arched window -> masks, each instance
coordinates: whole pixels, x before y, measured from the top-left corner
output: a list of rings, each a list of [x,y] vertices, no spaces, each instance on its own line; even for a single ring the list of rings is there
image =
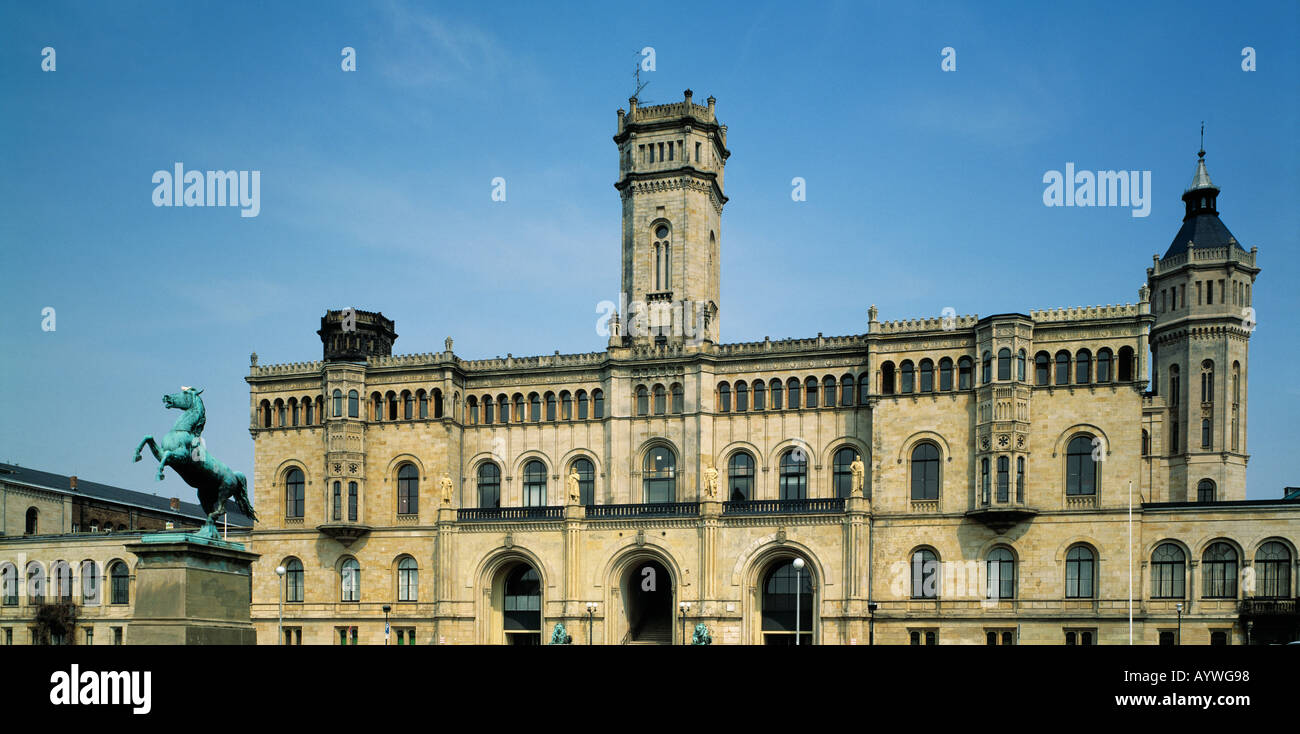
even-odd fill
[[[770,383],[770,388],[772,403],[772,409],[779,410],[783,408],[783,392],[784,394],[783,383],[778,379],[773,379]]]
[[[818,407],[818,380],[814,377],[808,377],[805,382],[805,390],[806,394],[805,407],[810,409]]]
[[[289,402],[289,407],[291,415],[291,425],[295,427],[299,426],[300,422],[300,408],[296,398],[291,398]]]
[[[1202,565],[1204,572],[1204,598],[1235,598],[1237,594],[1238,560],[1236,550],[1226,542],[1217,542],[1210,545],[1203,554]]]
[[[495,508],[500,507],[500,487],[501,475],[499,467],[493,462],[485,462],[479,466],[477,474],[477,483],[479,502],[479,508]]]
[[[17,567],[13,564],[7,562],[0,565],[0,606],[18,606],[18,592],[19,584]]]
[[[743,451],[738,451],[731,456],[728,463],[728,501],[743,501],[753,499],[754,461],[751,455]]]
[[[681,414],[684,410],[684,393],[683,386],[679,383],[673,383],[670,387],[670,412],[674,414]],[[761,382],[756,390],[761,391]],[[756,393],[756,401],[758,396]],[[756,406],[761,408],[761,405]]]
[[[431,400],[433,404],[433,416],[436,420],[444,417],[444,411],[443,395],[440,389],[434,389],[432,393]]]
[[[529,394],[529,422],[541,422],[541,397],[536,393]]]
[[[116,561],[109,567],[110,591],[110,603],[124,605],[129,603],[129,572],[126,564],[120,561]]]
[[[1203,479],[1198,482],[1197,493],[1197,502],[1214,502],[1216,486],[1212,480],[1208,479]]]
[[[1094,583],[1096,577],[1095,570],[1095,557],[1091,549],[1085,546],[1074,546],[1066,555],[1066,598],[1092,598],[1095,592]]]
[[[743,381],[738,381],[735,386],[735,407],[738,412],[747,411],[749,399],[747,382]]]
[[[643,467],[643,485],[644,503],[665,503],[675,501],[675,455],[666,447],[658,446],[653,448],[646,454]]]
[[[59,601],[67,603],[72,601],[73,593],[73,573],[71,565],[67,561],[59,560],[53,564],[53,574],[55,586],[55,598]]]
[[[92,560],[87,559],[82,562],[79,569],[82,588],[83,604],[89,606],[98,606],[101,602],[99,584],[99,572],[98,565]]]
[[[285,603],[300,603],[304,601],[305,586],[304,581],[304,566],[298,558],[289,558],[284,564],[285,572]]]
[[[332,394],[332,411],[333,417],[342,417],[342,407],[343,395],[341,390],[335,389]],[[269,426],[269,416],[268,418],[268,428]]]
[[[900,393],[905,394],[910,394],[914,392],[915,383],[914,366],[911,360],[904,360],[900,366]]]
[[[1185,594],[1185,553],[1174,543],[1163,543],[1154,550],[1151,561],[1152,587],[1152,597],[1160,599],[1170,598],[1181,599]]]
[[[1009,381],[1011,378],[1011,352],[1009,348],[1003,347],[998,352],[997,379],[1000,381]]]
[[[832,489],[835,497],[846,498],[850,496],[852,489],[852,462],[859,457],[857,451],[851,447],[842,447],[836,451],[833,457],[833,485]],[[864,496],[867,490],[864,485]]]
[[[272,427],[271,408],[269,401],[263,400],[259,407],[259,414],[262,428],[268,428]]]
[[[1002,503],[1010,502],[1010,459],[1006,456],[999,456],[997,459],[997,502]]]
[[[779,464],[779,482],[780,500],[803,499],[807,498],[807,459],[806,452],[799,448],[792,448],[785,451],[781,456]]]
[[[466,404],[467,420],[470,425],[479,425],[479,404],[476,396],[471,395],[467,397]]]
[[[973,387],[973,380],[972,376],[973,366],[973,360],[969,357],[964,356],[958,359],[958,389],[963,390],[969,389]]]
[[[413,464],[406,463],[399,468],[397,476],[398,492],[398,514],[405,515],[413,515],[418,514],[418,504],[419,486],[418,471]]]
[[[1085,434],[1077,436],[1070,441],[1067,448],[1067,478],[1066,485],[1067,495],[1095,495],[1098,487],[1097,462],[1093,460],[1094,437]]]
[[[718,384],[717,390],[718,404],[718,412],[729,412],[731,409],[731,392],[729,383],[723,382]]]
[[[1201,386],[1200,399],[1202,404],[1212,404],[1213,400],[1214,390],[1213,386],[1214,380],[1214,363],[1210,360],[1206,360],[1202,362],[1201,375]]]
[[[1261,598],[1270,598],[1283,599],[1291,597],[1291,560],[1289,549],[1280,542],[1272,541],[1262,544],[1256,553],[1254,566],[1256,574],[1255,596]]]
[[[282,428],[287,427],[286,416],[286,407],[283,401],[278,398],[275,403],[277,418],[277,426]]]
[[[384,418],[384,402],[381,394],[377,392],[372,392],[370,399],[370,406],[371,420],[376,421],[382,421]]]
[[[837,403],[837,385],[834,376],[825,376],[822,381],[823,389],[823,395],[822,404],[824,407],[831,408],[835,407]]]
[[[987,384],[991,383],[993,375],[992,370],[992,356],[990,352],[984,351],[982,358],[982,363],[981,380],[982,384]]]
[[[571,466],[578,476],[580,503],[584,505],[595,505],[595,500],[594,494],[595,480],[594,464],[588,458],[577,458]]]
[[[573,413],[572,411],[573,403],[571,394],[567,391],[562,391],[559,396],[560,400],[560,416],[562,420],[569,421],[573,419]]]
[[[523,495],[523,507],[534,506],[539,507],[546,506],[547,475],[545,466],[540,460],[531,460],[525,465],[524,472]]]
[[[794,645],[797,633],[799,645],[813,645],[814,604],[810,566],[806,564],[802,570],[796,570],[792,559],[788,559],[771,569],[763,580],[762,611],[762,632],[765,645]]]
[[[412,420],[414,417],[414,399],[411,393],[406,390],[402,390],[401,397],[403,416],[403,420]]]
[[[577,405],[577,418],[580,420],[587,420],[589,416],[588,403],[588,396],[585,390],[581,390],[576,393]]]
[[[881,366],[881,393],[885,395],[891,395],[895,393],[895,367],[892,362],[886,361]]]
[[[980,484],[981,502],[986,505],[990,503],[991,493],[991,482],[990,461],[987,457],[981,459],[980,465],[981,469],[980,474]]]
[[[286,518],[304,518],[305,502],[305,484],[303,472],[299,469],[293,468],[286,473]]]
[[[429,397],[423,389],[422,389],[417,392],[418,406],[418,417],[422,420],[428,419],[429,415]],[[490,402],[490,396],[486,399]]]
[[[509,424],[511,417],[511,406],[510,399],[504,394],[499,394],[496,401],[498,413],[499,413],[498,419],[501,424]]]
[[[29,507],[26,512],[25,519],[24,534],[29,535],[34,535],[38,534],[39,525],[38,521],[39,517],[39,511],[34,507]]]
[[[413,602],[418,600],[418,564],[412,557],[405,557],[398,563],[398,601],[407,602]]]
[[[1025,457],[1017,457],[1016,497],[1017,503],[1024,503],[1025,481]]]
[[[46,585],[46,580],[44,566],[36,561],[29,561],[26,567],[26,591],[30,604],[39,606],[45,603]]]
[[[933,392],[934,388],[934,368],[933,361],[927,358],[920,361],[920,392],[925,393]]]
[[[937,554],[932,550],[924,548],[914,551],[911,561],[912,569],[911,597],[919,599],[932,599],[938,597],[940,586],[940,566]]]
[[[1211,448],[1212,440],[1212,423],[1210,419],[1204,418],[1201,425],[1201,447],[1206,449]]]
[[[592,407],[593,411],[593,418],[600,419],[604,417],[604,403],[603,390],[597,389],[592,391],[592,399],[593,403]]]
[[[348,484],[348,522],[355,522],[358,520],[359,512],[358,504],[359,500],[358,493],[358,483],[351,480]]]
[[[1010,550],[1005,547],[997,547],[990,552],[987,559],[987,593],[989,599],[1015,599],[1016,579],[1016,573],[1014,557]]]
[[[855,390],[854,388],[855,382],[853,375],[849,374],[844,374],[840,380],[840,405],[843,407],[848,407],[853,405]]]
[[[541,589],[539,573],[530,566],[520,563],[511,570],[504,583],[504,600],[503,620],[506,639],[508,644],[540,644],[541,630]]]
[[[1068,385],[1070,376],[1070,354],[1065,349],[1057,352],[1055,359],[1056,364],[1055,385]]]
[[[340,600],[344,602],[355,602],[360,601],[360,566],[357,560],[353,558],[348,558],[340,566]]]
[[[798,378],[790,378],[787,383],[788,401],[788,407],[791,409],[798,409],[800,406],[800,396],[801,390]]]
[[[548,391],[545,395],[545,420],[550,421],[555,421],[557,418],[557,406],[556,395],[552,392]]]
[[[342,503],[341,482],[335,481],[333,484],[333,496],[332,519],[335,521],[340,521],[342,517]]]
[[[484,425],[492,425],[495,420],[495,405],[491,395],[485,395],[482,399],[483,421]],[[473,415],[473,408],[472,401],[474,400],[473,396],[467,397],[467,405]]]
[[[1097,352],[1096,381],[1099,383],[1107,383],[1111,381],[1112,377],[1112,364],[1113,358],[1112,351],[1108,348],[1102,348]]]
[[[753,410],[762,410],[766,409],[766,385],[764,381],[760,380],[756,380],[752,383],[753,401]],[[680,385],[674,384],[674,391],[680,391]],[[674,401],[678,393],[674,392]]]
[[[911,453],[911,500],[937,500],[939,495],[940,452],[935,444],[928,442],[917,443]]]
[[[1047,352],[1040,351],[1035,356],[1035,385],[1050,385],[1050,358]]]
[[[388,412],[387,419],[391,421],[396,421],[398,418],[398,396],[392,391],[387,391],[386,396],[388,407]]]
[[[1091,381],[1091,352],[1087,349],[1081,349],[1076,352],[1075,361],[1075,383],[1080,385],[1089,384]]]
[[[939,390],[944,391],[949,391],[953,389],[953,363],[950,357],[942,357],[939,363]]]
[[[348,417],[353,418],[359,417],[359,398],[357,390],[350,390],[348,393]]]
[[[645,416],[649,414],[649,392],[646,386],[640,385],[635,389],[636,413],[637,416]],[[727,406],[724,410],[729,410],[729,396],[726,398]],[[719,387],[720,395],[724,389],[725,383]]]
[[[1017,354],[1017,380],[1023,382],[1026,380],[1026,353],[1024,349],[1020,349]]]
[[[1134,373],[1134,350],[1130,347],[1126,346],[1119,349],[1118,362],[1118,380],[1122,382],[1132,381]]]

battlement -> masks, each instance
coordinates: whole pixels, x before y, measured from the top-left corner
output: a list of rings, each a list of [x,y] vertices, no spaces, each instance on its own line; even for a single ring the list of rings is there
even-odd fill
[[[1252,247],[1249,253],[1237,247],[1224,246],[1199,248],[1189,241],[1186,251],[1162,259],[1156,258],[1151,272],[1156,275],[1161,275],[1177,269],[1189,263],[1205,262],[1209,263],[1238,262],[1253,268],[1256,267],[1257,248]]]
[[[1030,316],[1036,323],[1082,321],[1091,320],[1138,317],[1145,312],[1143,304],[1125,304],[1119,305],[1069,307],[1053,309],[1037,310],[1031,310]]]
[[[767,337],[762,342],[748,342],[716,345],[714,351],[717,356],[747,356],[777,353],[802,352],[814,350],[857,348],[863,346],[862,335],[824,337],[820,332],[815,338],[787,338],[774,341]]]
[[[716,109],[716,100],[712,97],[707,98],[707,107],[693,103],[693,92],[689,89],[684,91],[682,101],[678,102],[640,107],[636,97],[629,98],[629,108],[626,112],[622,109],[618,109],[618,133],[623,133],[629,125],[651,124],[687,118],[705,124],[717,124]],[[719,125],[720,135],[725,145],[726,125]]]
[[[950,331],[974,328],[980,319],[977,314],[956,316],[947,319],[942,317],[898,320],[871,323],[870,333],[877,334],[905,334],[923,332]]]

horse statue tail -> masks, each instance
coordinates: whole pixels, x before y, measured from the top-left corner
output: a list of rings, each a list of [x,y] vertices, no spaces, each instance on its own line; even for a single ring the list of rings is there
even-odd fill
[[[255,521],[258,519],[247,493],[247,484],[245,475],[241,472],[234,472],[239,484],[239,488],[234,498],[238,509],[244,514]]]

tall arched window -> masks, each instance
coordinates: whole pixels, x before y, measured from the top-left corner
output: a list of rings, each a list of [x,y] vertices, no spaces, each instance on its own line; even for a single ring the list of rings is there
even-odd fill
[[[1050,358],[1047,352],[1039,352],[1035,356],[1035,384],[1044,386],[1050,384]]]
[[[600,419],[604,417],[604,403],[603,390],[597,389],[592,391],[592,402],[593,418]]]
[[[895,393],[895,367],[892,362],[886,361],[881,366],[881,393],[885,395],[891,395]]]
[[[1185,553],[1174,543],[1163,543],[1152,553],[1151,570],[1153,586],[1152,591],[1152,598],[1185,598]]]
[[[471,425],[479,425],[479,406],[477,396],[469,395],[466,400],[467,422]]]
[[[1132,381],[1134,373],[1134,350],[1130,347],[1126,346],[1119,349],[1118,360],[1118,380],[1122,382]]]
[[[1075,383],[1080,385],[1089,384],[1091,381],[1091,352],[1087,349],[1081,349],[1076,352],[1075,363]]]
[[[341,521],[342,517],[342,497],[341,482],[335,481],[333,484],[333,496],[332,519],[335,521]]]
[[[749,400],[748,387],[746,381],[738,381],[735,386],[735,406],[737,412],[743,412],[748,410],[748,404]]]
[[[398,418],[398,397],[393,391],[389,391],[386,393],[386,397],[388,408],[387,419],[391,421],[396,421]]]
[[[39,524],[39,511],[34,507],[30,507],[26,512],[25,517],[24,534],[29,535],[34,535],[38,534]]]
[[[836,451],[833,457],[833,491],[835,497],[846,498],[850,496],[852,489],[852,463],[859,455],[853,447],[842,447]],[[864,485],[864,496],[867,490]]]
[[[781,456],[779,464],[779,482],[780,500],[804,499],[807,497],[807,458],[806,453],[803,449],[793,448],[785,451]]]
[[[493,462],[485,462],[479,466],[477,474],[477,485],[480,508],[495,508],[500,507],[500,486],[501,476],[499,467]]]
[[[559,396],[560,402],[560,420],[569,421],[573,419],[572,404],[572,395],[567,391],[562,391]]]
[[[372,392],[369,400],[370,404],[370,418],[374,421],[382,421],[384,418],[384,402],[381,394],[377,392]]]
[[[819,383],[815,377],[808,377],[805,382],[806,399],[805,404],[805,408],[816,408],[818,404]]]
[[[1291,559],[1289,549],[1280,542],[1271,541],[1262,545],[1256,553],[1254,566],[1256,574],[1255,596],[1261,598],[1285,599],[1291,597]]]
[[[0,606],[18,606],[18,593],[19,583],[17,566],[12,563],[0,563]]]
[[[548,391],[545,395],[545,420],[550,421],[555,421],[557,418],[557,406],[556,395],[552,392]]]
[[[412,420],[414,417],[414,399],[412,394],[408,390],[403,390],[401,394],[403,417],[404,420]]]
[[[1066,598],[1093,598],[1095,591],[1095,557],[1091,549],[1085,546],[1074,546],[1066,555]]]
[[[412,557],[405,557],[398,563],[398,601],[407,602],[418,601],[418,564]]]
[[[1201,373],[1201,386],[1200,399],[1202,404],[1212,404],[1214,392],[1213,386],[1214,380],[1214,363],[1210,360],[1206,360],[1202,362]]]
[[[1016,500],[1019,504],[1024,502],[1025,484],[1025,457],[1017,457],[1016,495]]]
[[[1022,349],[1017,352],[1017,380],[1023,383],[1026,379],[1026,351]]]
[[[527,507],[532,506],[541,507],[546,505],[547,478],[545,465],[540,460],[531,460],[524,466],[523,500],[523,506]]]
[[[814,605],[810,564],[797,571],[791,558],[770,569],[763,582],[762,609],[762,629],[764,644],[775,645],[795,645],[796,632],[800,646],[813,644]]]
[[[344,602],[355,602],[360,601],[360,564],[355,558],[348,558],[340,566],[340,600]]]
[[[1010,599],[1015,598],[1016,581],[1016,573],[1014,557],[1010,550],[1005,547],[997,547],[990,552],[987,559],[987,593],[989,599]]]
[[[110,589],[110,604],[129,604],[129,572],[126,564],[121,561],[116,561],[109,567]]]
[[[495,405],[490,395],[486,395],[482,397],[483,420],[484,425],[492,425],[495,420]],[[468,406],[473,399],[472,396],[466,400]],[[474,409],[470,406],[471,416]]]
[[[429,418],[429,397],[422,388],[417,394],[418,400],[418,417],[422,420]],[[491,400],[489,396],[487,400]]]
[[[855,393],[855,380],[852,374],[844,374],[840,380],[840,406],[847,407],[854,405]]]
[[[958,390],[965,390],[973,387],[972,370],[973,372],[973,360],[969,357],[964,356],[958,359]]]
[[[348,393],[348,417],[353,418],[359,417],[359,398],[357,390],[350,390]]]
[[[772,403],[772,409],[779,410],[783,408],[783,392],[784,394],[783,383],[778,379],[773,379],[770,383],[770,388]]]
[[[503,600],[504,604],[503,616],[504,628],[507,644],[518,645],[533,645],[540,644],[541,630],[541,587],[539,575],[535,569],[525,564],[520,564],[514,567],[505,579]]]
[[[406,463],[399,468],[397,477],[398,491],[398,514],[407,515],[413,515],[418,514],[418,506],[419,484],[418,471],[413,464]]]
[[[1215,502],[1215,493],[1216,487],[1214,482],[1209,479],[1203,479],[1198,482],[1197,493],[1197,502]]]
[[[580,420],[586,420],[589,416],[588,396],[585,390],[581,390],[576,393],[577,405],[577,418]]]
[[[989,457],[981,458],[980,465],[980,486],[981,502],[986,505],[990,503],[991,495],[991,470]]]
[[[302,562],[296,558],[290,558],[285,563],[285,601],[289,603],[300,603],[304,601],[305,586],[304,581],[304,568]]]
[[[643,469],[643,485],[644,503],[665,503],[675,501],[675,455],[666,447],[658,446],[653,448],[646,454]]]
[[[1102,348],[1097,352],[1096,381],[1099,383],[1107,383],[1111,381],[1112,377],[1112,363],[1113,359],[1112,352],[1109,348]]]
[[[572,465],[573,470],[578,474],[578,478],[580,503],[585,506],[595,504],[594,490],[595,486],[595,477],[594,464],[587,458],[577,458]]]
[[[835,407],[837,403],[837,384],[834,376],[825,376],[822,381],[823,390],[822,401],[823,406],[829,408]]]
[[[684,391],[683,386],[679,383],[673,383],[670,387],[671,413],[676,414],[680,414],[684,412]],[[756,383],[755,388],[755,407],[761,409],[762,383]]]
[[[529,422],[541,422],[541,397],[536,393],[530,393],[529,398]]]
[[[67,603],[72,601],[73,593],[73,571],[71,566],[67,561],[59,560],[53,564],[53,574],[55,586],[55,598],[59,601]]]
[[[942,357],[939,363],[939,390],[944,391],[949,391],[953,389],[953,361],[948,357]]]
[[[1055,385],[1068,385],[1070,376],[1070,356],[1068,351],[1062,350],[1057,352],[1055,359],[1056,364]]]
[[[752,401],[754,410],[762,410],[766,409],[766,383],[762,380],[755,380],[752,384]],[[679,391],[680,385],[674,384],[674,389]]]
[[[357,522],[359,513],[359,508],[358,483],[351,480],[348,484],[348,522]]]
[[[791,409],[798,409],[800,406],[801,384],[797,378],[790,378],[787,383],[788,401],[788,407]]]
[[[305,502],[305,484],[303,472],[296,468],[288,470],[286,477],[286,518],[304,518]]]
[[[914,392],[915,382],[914,366],[912,360],[904,360],[900,366],[900,388],[899,392],[903,394],[910,394]]]
[[[917,549],[913,554],[911,564],[912,570],[911,597],[921,599],[932,599],[938,597],[940,586],[940,566],[937,554],[929,548]]]
[[[925,393],[933,392],[934,388],[934,366],[933,361],[927,358],[920,361],[920,392]]]
[[[754,461],[751,455],[743,451],[738,451],[731,456],[728,463],[728,501],[743,501],[753,499]]]
[[[981,368],[981,384],[987,384],[991,383],[993,375],[992,368],[992,357],[991,352],[985,351],[982,356]]]
[[[645,385],[638,385],[635,392],[636,412],[636,416],[645,416],[649,414],[649,391]],[[728,410],[729,408],[729,396],[728,398]],[[719,387],[720,393],[723,388]]]
[[[46,585],[45,569],[41,563],[36,561],[29,561],[26,567],[26,591],[30,604],[39,606],[45,603]]]
[[[332,413],[333,417],[342,417],[343,394],[341,390],[335,389],[332,394]]]
[[[997,475],[996,482],[997,502],[1002,503],[1010,502],[1010,459],[1006,456],[999,456],[997,459]]]
[[[1009,348],[1003,347],[998,352],[998,364],[997,368],[998,372],[997,379],[1000,381],[1009,381],[1011,378],[1011,352]]]
[[[1097,464],[1093,458],[1094,438],[1090,435],[1078,435],[1070,441],[1067,448],[1067,466],[1066,489],[1067,495],[1095,495],[1098,487]]]
[[[938,500],[939,492],[940,453],[934,444],[929,442],[917,443],[911,453],[911,500]]]
[[[1217,542],[1210,545],[1203,554],[1202,565],[1204,572],[1204,598],[1235,598],[1237,594],[1238,560],[1236,550],[1226,542]]]

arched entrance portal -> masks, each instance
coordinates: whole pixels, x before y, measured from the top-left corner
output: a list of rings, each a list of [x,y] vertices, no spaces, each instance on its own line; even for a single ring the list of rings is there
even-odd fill
[[[671,645],[673,640],[674,607],[673,580],[667,569],[658,561],[645,559],[630,564],[624,576],[623,590],[624,608],[626,612],[628,633],[625,641],[629,644],[650,644]]]
[[[530,565],[520,562],[511,565],[498,574],[500,581],[494,592],[494,601],[499,600],[505,645],[540,645],[542,632],[541,609],[541,586],[539,573]]]
[[[788,557],[772,562],[763,575],[761,588],[762,642],[769,645],[795,645],[797,637],[799,645],[813,645],[814,601],[814,585],[811,570],[806,562],[801,569],[797,569],[793,559]]]

